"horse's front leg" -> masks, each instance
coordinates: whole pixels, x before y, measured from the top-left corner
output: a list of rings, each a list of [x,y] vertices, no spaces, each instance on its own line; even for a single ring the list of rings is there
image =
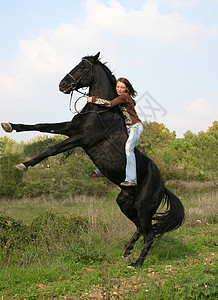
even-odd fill
[[[3,123],[1,123],[1,125],[4,131],[7,132],[11,132],[14,130],[18,131],[16,132],[29,131],[36,131],[50,133],[57,134],[61,134],[69,136],[70,135],[69,133],[71,128],[72,122],[62,122],[60,123],[41,123],[32,125],[24,124]]]
[[[50,148],[46,151],[40,155],[30,160],[23,163],[20,163],[14,167],[22,171],[27,171],[29,166],[33,167],[34,166],[50,156],[54,156],[58,154],[66,151],[76,147],[81,146],[80,139],[81,138],[78,135],[72,136],[71,137],[56,145]]]

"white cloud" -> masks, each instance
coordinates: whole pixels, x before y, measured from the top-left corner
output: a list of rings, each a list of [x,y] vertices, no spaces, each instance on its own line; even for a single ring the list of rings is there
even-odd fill
[[[99,32],[99,30],[104,29],[110,34],[136,37],[142,40],[156,39],[162,41],[167,42],[171,44],[178,45],[185,47],[190,47],[194,45],[198,39],[207,38],[218,36],[218,27],[207,28],[200,24],[196,23],[186,23],[178,13],[164,14],[163,15],[159,12],[158,1],[152,1],[150,0],[146,1],[141,10],[133,10],[127,11],[117,0],[110,0],[108,6],[104,5],[100,0],[87,0],[86,5],[87,18],[85,22],[87,26],[93,28]]]
[[[190,104],[186,106],[186,111],[193,114],[198,115],[207,115],[214,111],[212,110],[214,109],[211,104],[211,103],[202,98],[196,100],[191,102]]]

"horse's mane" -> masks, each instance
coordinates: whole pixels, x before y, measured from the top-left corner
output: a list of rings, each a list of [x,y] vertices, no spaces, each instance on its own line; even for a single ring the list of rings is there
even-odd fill
[[[107,75],[111,77],[113,82],[114,82],[115,85],[116,83],[116,78],[112,71],[111,71],[107,65],[108,63],[106,62],[102,63],[99,58],[96,63],[99,64],[100,64],[107,74]],[[95,57],[93,56],[85,56],[81,59],[86,59],[92,61],[94,61]]]
[[[107,62],[103,63],[99,60],[98,59],[98,63],[103,67],[106,72],[107,74],[108,72],[108,75],[112,77],[112,79],[116,85],[116,78],[112,71],[111,71],[107,65]]]
[[[112,71],[111,71],[107,65],[107,62],[103,63],[98,58],[97,61],[95,56],[85,56],[81,59],[89,60],[92,63],[101,67],[109,79],[110,83],[114,88],[115,90],[116,82],[116,78]],[[92,107],[91,111],[97,111],[95,112],[102,111],[100,112],[108,111],[108,109],[107,107],[95,105],[95,106]],[[80,113],[82,114],[85,113],[90,112],[90,106],[89,106],[86,104],[82,109]],[[122,117],[123,119],[123,116],[118,107],[114,108],[113,107],[113,111],[117,111]]]

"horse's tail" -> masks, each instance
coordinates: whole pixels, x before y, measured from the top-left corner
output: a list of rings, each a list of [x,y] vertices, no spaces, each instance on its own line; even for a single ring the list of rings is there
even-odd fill
[[[163,204],[167,204],[167,209],[165,212],[156,214],[152,219],[154,222],[153,226],[154,232],[156,237],[161,237],[164,233],[175,230],[183,224],[185,216],[184,208],[183,205],[180,200],[176,195],[166,188],[165,187],[165,192],[164,194],[165,196]]]

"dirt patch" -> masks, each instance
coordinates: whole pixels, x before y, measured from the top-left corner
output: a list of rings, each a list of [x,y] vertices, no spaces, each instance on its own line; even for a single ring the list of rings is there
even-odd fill
[[[146,283],[142,283],[138,281],[140,280],[134,276],[133,275],[130,279],[126,280],[121,280],[120,278],[114,279],[109,279],[107,285],[108,286],[96,286],[89,292],[84,294],[84,299],[89,299],[104,300],[111,299],[109,300],[118,299],[126,299],[126,295],[132,295],[136,293],[137,293],[138,289],[140,289],[144,288],[146,293],[147,289],[146,288]]]

